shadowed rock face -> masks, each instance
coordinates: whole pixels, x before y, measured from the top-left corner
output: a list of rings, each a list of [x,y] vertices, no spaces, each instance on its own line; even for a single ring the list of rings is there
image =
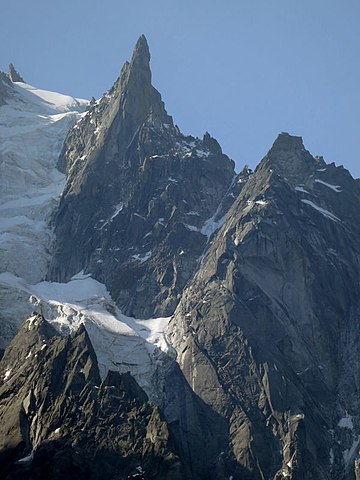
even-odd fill
[[[315,159],[305,150],[300,138],[281,133],[270,151],[247,181],[228,213],[227,220],[213,239],[193,280],[185,290],[168,330],[180,367],[197,395],[221,415],[229,419],[230,444],[238,462],[249,470],[249,478],[293,478],[299,479],[352,478],[359,432],[355,425],[359,420],[359,310],[358,281],[360,270],[359,244],[360,234],[359,202],[360,192],[356,181],[341,167],[326,165],[322,158]]]
[[[6,97],[7,99],[9,93],[9,89],[11,89],[11,82],[6,74],[2,72],[0,72],[0,106],[6,104]]]
[[[96,357],[85,329],[81,327],[73,338],[59,337],[52,327],[39,315],[35,315],[24,323],[19,333],[8,347],[0,364],[0,370],[4,381],[0,388],[1,415],[0,436],[0,470],[3,478],[9,479],[30,478],[64,478],[68,475],[78,478],[111,479],[116,471],[119,479],[132,478],[144,471],[144,478],[184,478],[183,467],[174,451],[168,428],[158,407],[148,404],[146,395],[129,374],[109,372],[104,381],[100,381]]]

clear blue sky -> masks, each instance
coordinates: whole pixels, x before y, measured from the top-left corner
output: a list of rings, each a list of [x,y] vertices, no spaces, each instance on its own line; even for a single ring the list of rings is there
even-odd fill
[[[85,98],[98,97],[113,84],[124,61],[130,58],[133,47],[140,34],[144,33],[148,40],[152,56],[153,83],[163,96],[168,111],[184,133],[200,136],[207,130],[218,139],[225,153],[235,160],[239,169],[246,163],[254,167],[270,147],[280,130],[303,136],[305,146],[314,155],[323,155],[327,161],[342,164],[360,178],[360,0],[57,0],[14,0],[1,2],[0,33],[0,70],[6,70],[8,62],[13,62],[29,84]]]

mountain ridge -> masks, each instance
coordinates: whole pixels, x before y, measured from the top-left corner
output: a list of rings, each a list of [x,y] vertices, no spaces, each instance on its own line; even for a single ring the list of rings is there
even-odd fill
[[[4,422],[4,428],[11,432],[37,431],[34,456],[24,466],[14,465],[21,455],[31,455],[30,443],[17,436],[19,448],[6,466],[18,476],[39,467],[50,424],[57,415],[57,401],[49,400],[48,392],[52,385],[48,377],[60,354],[63,369],[55,370],[66,377],[59,387],[59,409],[75,410],[78,400],[65,401],[67,391],[78,392],[95,425],[83,424],[80,413],[64,420],[71,443],[84,440],[78,429],[99,431],[95,444],[104,445],[103,429],[116,430],[120,417],[128,414],[126,402],[113,411],[112,386],[121,395],[122,386],[144,405],[133,414],[141,436],[128,437],[127,448],[134,448],[145,462],[149,454],[151,473],[162,467],[163,478],[224,479],[353,480],[358,473],[357,459],[360,440],[359,397],[359,330],[360,306],[358,296],[360,269],[360,187],[347,170],[310,155],[301,138],[282,132],[253,172],[247,166],[238,174],[216,140],[206,133],[202,139],[182,134],[166,111],[160,95],[151,84],[150,53],[144,36],[137,41],[131,61],[126,63],[113,87],[99,101],[92,101],[69,130],[59,157],[51,157],[66,176],[60,199],[53,203],[51,223],[55,234],[47,280],[33,284],[16,276],[17,271],[0,274],[4,299],[10,289],[9,309],[2,309],[10,324],[18,311],[17,325],[29,307],[40,311],[25,322],[0,362],[1,380],[0,414],[6,419],[12,400],[13,367],[19,362],[36,373],[47,354],[48,363],[38,391],[36,416],[27,414],[24,431],[14,422],[12,431]],[[27,405],[31,380],[15,372],[19,393],[16,405]],[[28,351],[33,326],[40,329],[37,357]],[[42,347],[41,329],[51,330],[55,347]],[[127,474],[146,478],[146,468],[132,462]],[[141,447],[158,432],[161,449]],[[150,423],[144,441],[144,410]],[[65,466],[78,468],[68,456],[65,450]],[[52,456],[56,468],[62,468],[63,460]],[[4,432],[4,442],[12,442],[11,434]],[[149,396],[158,407],[145,405]],[[32,306],[23,306],[30,294]],[[102,407],[110,422],[104,424]],[[102,402],[103,390],[110,394]],[[170,458],[170,467],[162,458]],[[42,422],[40,412],[47,412]]]

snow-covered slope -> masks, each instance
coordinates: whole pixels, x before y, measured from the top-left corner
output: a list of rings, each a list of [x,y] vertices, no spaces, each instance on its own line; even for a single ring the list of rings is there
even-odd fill
[[[81,118],[88,102],[57,93],[40,90],[27,84],[19,82],[6,85],[6,103],[0,107],[0,271],[14,274],[29,282],[36,283],[43,279],[46,273],[52,236],[49,224],[49,219],[63,189],[65,178],[56,168],[57,160],[69,128]],[[0,282],[0,298],[1,310],[0,314],[2,341],[0,347],[6,344],[14,333],[14,324],[20,324],[28,310],[22,294],[11,285]]]
[[[10,89],[8,103],[0,108],[0,260],[1,270],[10,272],[33,282],[40,281],[45,275],[48,258],[48,251],[51,239],[51,232],[48,226],[49,217],[62,191],[65,178],[56,168],[56,163],[68,130],[79,119],[88,102],[60,94],[37,89],[24,83],[18,82]]]
[[[148,394],[153,401],[162,402],[157,393],[162,391],[162,383],[161,367],[169,349],[164,333],[170,318],[162,318],[143,320],[139,320],[122,315],[113,302],[105,286],[81,272],[65,283],[48,282],[44,281],[34,285],[10,273],[0,273],[0,282],[18,293],[17,309],[21,303],[28,304],[28,309],[37,310],[63,334],[72,334],[78,329],[80,325],[84,324],[94,347],[97,356],[101,377],[105,377],[109,369],[118,371],[122,373],[130,371],[140,385]]]

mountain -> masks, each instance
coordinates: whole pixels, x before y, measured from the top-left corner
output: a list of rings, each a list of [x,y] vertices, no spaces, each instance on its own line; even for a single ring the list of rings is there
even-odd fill
[[[87,102],[39,90],[2,74],[0,85],[0,127],[4,198],[0,206],[2,221],[0,292],[2,303],[0,322],[5,352],[0,364],[1,461],[4,478],[43,478],[45,470],[62,479],[75,473],[81,478],[123,478],[343,480],[360,479],[359,355],[360,185],[345,169],[308,153],[300,137],[281,133],[253,173],[247,166],[238,174],[216,140],[206,132],[202,139],[183,135],[166,111],[159,92],[152,86],[149,48],[143,35],[135,46],[131,62],[126,62],[113,87],[100,99]]]
[[[81,270],[90,271],[95,278],[106,284],[114,300],[125,314],[138,317],[167,316],[173,312],[185,285],[193,273],[207,240],[205,233],[210,233],[218,219],[217,210],[235,176],[234,163],[224,154],[216,141],[206,134],[202,140],[182,135],[166,112],[159,93],[151,86],[150,55],[145,38],[141,37],[136,45],[131,63],[126,63],[114,86],[101,100],[93,104],[85,116],[67,137],[60,159],[60,166],[67,169],[67,183],[54,221],[56,238],[55,254],[53,258],[50,279],[65,282]]]

